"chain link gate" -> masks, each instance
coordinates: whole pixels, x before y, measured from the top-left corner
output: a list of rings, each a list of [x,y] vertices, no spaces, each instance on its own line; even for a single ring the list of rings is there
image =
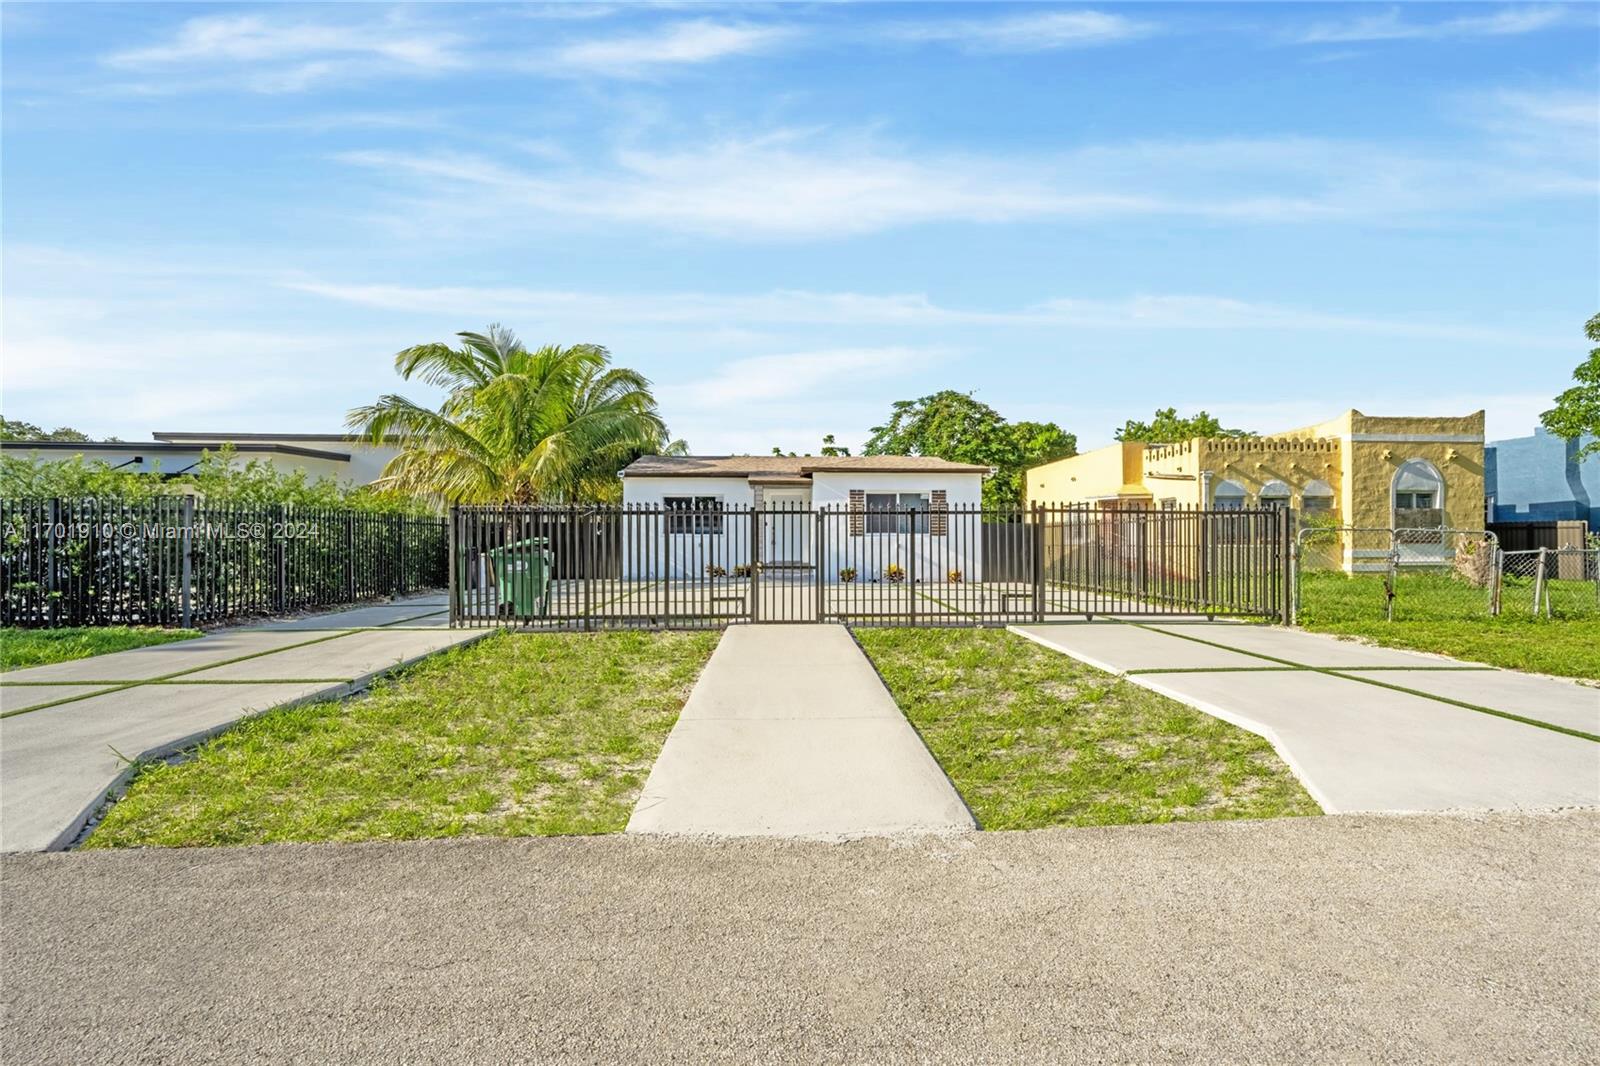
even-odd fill
[[[1539,549],[1501,552],[1499,612],[1507,617],[1526,617],[1600,619],[1600,548]]]
[[[1480,529],[1360,527],[1305,525],[1296,534],[1294,552],[1294,621],[1306,623],[1371,619],[1402,620],[1440,620],[1486,618],[1500,613],[1500,552],[1494,534]]]

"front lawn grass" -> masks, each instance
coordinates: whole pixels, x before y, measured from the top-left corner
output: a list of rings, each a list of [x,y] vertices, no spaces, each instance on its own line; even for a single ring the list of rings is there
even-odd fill
[[[1509,669],[1579,678],[1600,680],[1600,621],[1507,619],[1502,617],[1463,621],[1333,621],[1304,626],[1313,631],[1369,640],[1382,646],[1435,653]]]
[[[985,829],[1016,829],[1320,814],[1320,809],[1263,738],[999,629],[863,629],[856,634],[895,697]]]
[[[1600,617],[1584,613],[1586,600],[1595,596],[1592,583],[1574,592],[1570,587],[1584,583],[1559,582],[1552,591],[1552,607],[1574,616],[1547,618],[1533,617],[1529,579],[1508,578],[1501,592],[1502,614],[1490,616],[1487,592],[1445,574],[1400,574],[1396,590],[1394,621],[1385,621],[1383,576],[1376,574],[1302,573],[1297,624],[1311,631],[1366,639],[1383,646],[1435,653],[1504,668],[1600,680]]]
[[[617,832],[624,828],[645,778],[719,634],[711,633],[617,633],[590,634],[504,634],[434,657],[356,700],[324,702],[276,711],[248,720],[202,746],[186,762],[147,765],[91,835],[85,847],[172,846],[409,839],[466,835],[555,835]]]
[[[0,629],[0,670],[7,671],[83,658],[141,647],[200,637],[201,633],[195,630],[118,626],[46,629],[30,629],[10,628]]]

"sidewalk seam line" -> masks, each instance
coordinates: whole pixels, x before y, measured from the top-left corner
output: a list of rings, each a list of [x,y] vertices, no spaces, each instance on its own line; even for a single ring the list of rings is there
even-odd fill
[[[1172,636],[1225,650],[1234,651],[1305,670],[1407,694],[1544,729],[1600,744],[1600,736],[1576,729],[1454,699],[1346,673],[1341,673],[1339,668],[1306,666],[1258,652],[1243,651],[1196,637],[1168,632],[1143,623],[1117,620],[1120,624],[1128,624],[1154,633]]]
[[[330,635],[229,659],[121,685],[114,689],[66,698],[50,703],[0,713],[0,719],[7,718],[94,697],[145,685],[168,681],[202,671],[263,657],[281,652],[334,640],[352,634],[355,630],[338,632]]]

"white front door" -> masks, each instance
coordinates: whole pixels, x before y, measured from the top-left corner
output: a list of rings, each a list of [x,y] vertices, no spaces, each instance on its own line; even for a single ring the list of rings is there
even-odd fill
[[[762,526],[762,561],[766,566],[809,565],[811,561],[810,542],[811,528],[814,518],[810,511],[810,494],[804,490],[780,491],[768,490],[763,493]]]

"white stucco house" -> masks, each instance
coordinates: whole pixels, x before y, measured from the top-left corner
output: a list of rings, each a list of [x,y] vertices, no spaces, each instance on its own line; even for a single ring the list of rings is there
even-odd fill
[[[699,575],[711,567],[734,574],[758,561],[763,573],[813,573],[820,567],[824,580],[838,580],[841,570],[850,569],[860,581],[878,580],[891,565],[909,569],[912,574],[941,575],[960,565],[969,580],[978,580],[976,553],[968,542],[976,532],[983,480],[991,468],[920,456],[792,457],[770,456],[651,456],[640,458],[621,471],[624,506],[645,514],[623,517],[623,570],[632,579]]]

